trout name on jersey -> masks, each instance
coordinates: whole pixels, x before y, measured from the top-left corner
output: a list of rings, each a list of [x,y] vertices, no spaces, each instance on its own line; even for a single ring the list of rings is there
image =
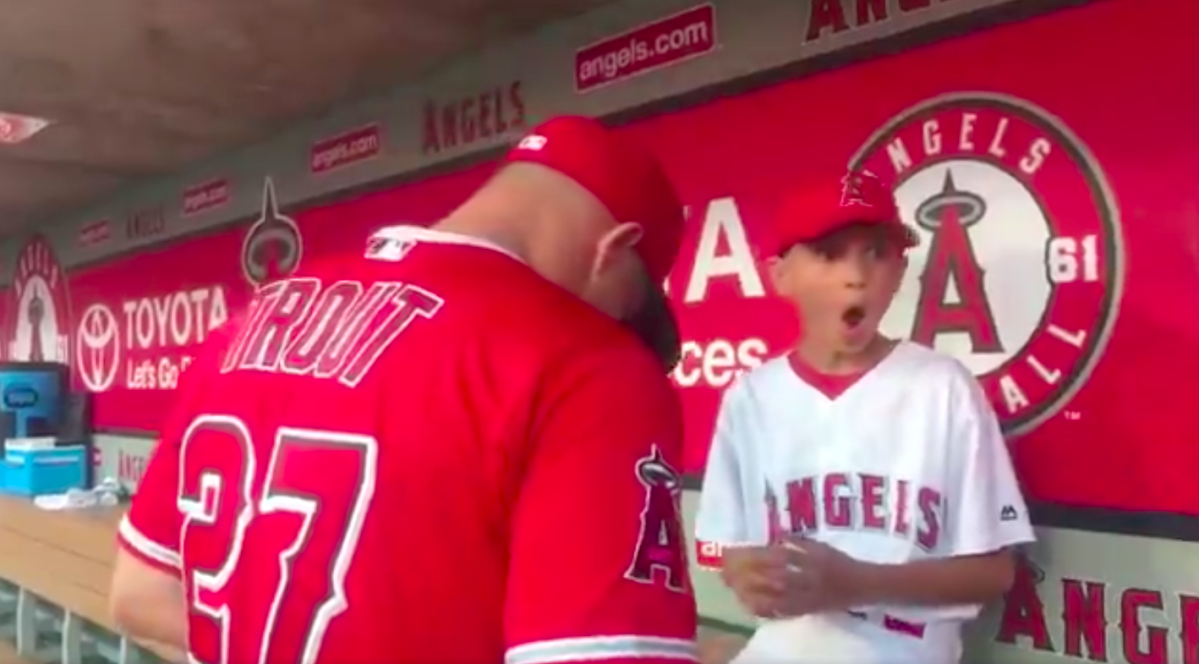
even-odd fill
[[[924,551],[933,551],[939,544],[946,507],[944,495],[936,489],[909,480],[864,473],[836,472],[788,481],[779,496],[772,486],[767,489],[766,501],[772,539],[785,534],[809,534],[832,529],[883,533],[913,542]]]
[[[415,285],[389,281],[366,284],[360,281],[340,280],[327,285],[317,278],[292,278],[274,282],[260,289],[250,306],[246,321],[223,358],[222,371],[249,370],[313,376],[320,379],[334,379],[349,387],[357,386],[390,345],[417,319],[432,319],[444,302],[440,297]]]

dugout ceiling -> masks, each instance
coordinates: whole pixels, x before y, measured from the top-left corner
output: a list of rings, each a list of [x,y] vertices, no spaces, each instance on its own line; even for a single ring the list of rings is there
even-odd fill
[[[609,115],[686,94],[716,85],[722,95],[739,87],[732,81],[775,68],[821,68],[1078,2],[1074,0],[816,0],[622,0],[500,0],[281,2],[277,0],[190,2],[115,0],[100,5],[64,0],[52,8],[13,2],[0,23],[0,111],[30,113],[56,122],[26,144],[0,149],[0,281],[8,280],[22,239],[34,230],[46,235],[64,266],[85,263],[257,215],[265,175],[270,175],[284,207],[374,185],[381,179],[411,177],[505,143],[530,122],[559,111]],[[337,99],[369,88],[386,90],[328,109]],[[499,38],[554,17],[560,19],[518,39]],[[582,16],[563,16],[602,3]]]
[[[0,235],[91,203],[130,183],[170,173],[237,146],[266,138],[297,119],[321,113],[348,96],[411,79],[443,61],[551,20],[580,12],[604,0],[339,0],[335,2],[263,0],[132,0],[29,2],[10,0],[0,5],[0,111],[50,120],[50,125],[23,144],[0,146]],[[0,123],[0,137],[21,132],[24,122]]]

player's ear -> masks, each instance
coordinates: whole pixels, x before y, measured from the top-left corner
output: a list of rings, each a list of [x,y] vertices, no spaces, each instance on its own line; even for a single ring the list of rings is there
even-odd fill
[[[598,242],[595,263],[592,267],[593,276],[600,274],[611,268],[629,250],[633,249],[643,236],[643,230],[640,224],[629,222],[618,224],[602,236]]]

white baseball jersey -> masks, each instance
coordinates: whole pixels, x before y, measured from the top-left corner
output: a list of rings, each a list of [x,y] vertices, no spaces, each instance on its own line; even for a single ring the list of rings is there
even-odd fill
[[[742,377],[724,394],[707,467],[697,520],[697,540],[725,547],[769,543],[776,535],[796,533],[831,544],[856,559],[877,563],[900,563],[922,559],[981,554],[1032,541],[1034,536],[1005,443],[992,408],[970,371],[952,357],[910,342],[900,342],[884,360],[837,393],[830,393],[790,356],[772,359]],[[819,618],[820,629],[812,629],[813,619],[770,621],[761,626],[741,660],[792,662],[830,662],[824,648],[796,641],[803,635],[825,633],[838,643],[851,643],[855,662],[955,663],[960,655],[960,623],[975,617],[981,607],[874,607]],[[863,648],[873,649],[878,658],[863,655]]]

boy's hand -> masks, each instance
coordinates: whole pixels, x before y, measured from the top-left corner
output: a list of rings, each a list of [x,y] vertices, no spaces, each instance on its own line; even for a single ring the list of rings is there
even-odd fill
[[[698,651],[700,664],[730,664],[744,648],[747,641],[746,637],[735,634],[723,633],[716,634],[701,634],[698,639]]]
[[[783,600],[775,607],[782,616],[795,617],[816,613],[846,610],[864,601],[861,595],[862,563],[856,560],[829,544],[802,538],[789,538],[779,545],[786,553],[786,579],[784,583]]]
[[[846,610],[865,601],[860,587],[864,563],[854,559],[832,546],[815,540],[793,537],[770,546],[726,547],[723,552],[722,577],[748,611],[759,617],[796,617],[817,613]]]
[[[725,547],[722,553],[722,577],[726,585],[733,590],[738,599],[747,610],[759,617],[773,617],[779,613],[786,589],[787,550],[778,546]]]

